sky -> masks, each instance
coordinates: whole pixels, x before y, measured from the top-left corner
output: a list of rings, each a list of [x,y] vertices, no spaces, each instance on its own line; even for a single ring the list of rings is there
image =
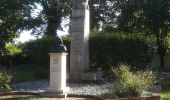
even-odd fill
[[[37,39],[32,35],[31,34],[31,30],[29,31],[22,31],[18,38],[14,39],[15,43],[19,42],[23,43],[27,41]],[[61,25],[63,29],[63,31],[59,30],[57,30],[58,36],[61,36],[69,34],[68,33],[69,26],[66,26],[67,23],[69,23],[68,19],[67,19],[63,20],[63,21]]]

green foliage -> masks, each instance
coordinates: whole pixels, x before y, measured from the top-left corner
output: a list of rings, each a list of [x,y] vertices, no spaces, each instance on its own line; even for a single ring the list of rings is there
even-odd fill
[[[139,69],[143,69],[146,68],[142,66],[147,66],[150,62],[154,53],[155,48],[154,47],[155,43],[152,38],[146,37],[142,35],[132,34],[121,33],[109,32],[102,32],[98,33],[96,32],[92,32],[90,38],[90,64],[92,68],[99,67],[104,69],[108,73],[110,69],[110,67],[115,66],[116,66],[121,63],[124,63],[130,65]]]
[[[55,38],[51,37],[43,37],[43,38],[35,40],[30,41],[28,42],[23,45],[23,51],[25,54],[30,60],[30,63],[31,61],[34,65],[35,64],[46,67],[49,66],[49,57],[48,52],[49,54],[49,48],[50,48],[53,43],[54,45],[55,40],[54,42]]]
[[[6,48],[5,46],[6,50],[6,55],[10,55],[13,56],[22,52],[21,48],[20,48],[13,44],[6,44]]]
[[[168,77],[162,77],[161,76],[160,81],[162,88],[162,90],[165,91],[170,90],[170,78]]]
[[[0,57],[2,56],[5,49],[3,48],[5,48],[5,44],[12,41],[19,33],[18,29],[24,26],[23,21],[23,20],[28,18],[25,18],[29,16],[25,16],[30,14],[30,12],[28,12],[28,7],[30,11],[31,9],[32,11],[33,6],[28,5],[30,4],[29,0],[14,0],[16,1],[10,0],[0,0],[0,30]]]
[[[169,100],[170,95],[170,91],[165,91],[161,92],[160,96],[161,94],[161,99],[164,100]]]
[[[119,97],[130,97],[139,96],[143,93],[142,92],[146,91],[152,86],[156,79],[156,78],[155,74],[151,71],[147,70],[145,71],[140,71],[136,73],[131,72],[128,66],[122,65],[120,67],[113,69],[113,74],[114,72],[115,78],[116,78],[113,86],[113,90],[115,94]]]
[[[108,27],[112,27],[112,29],[115,25],[116,26],[115,20],[116,16],[116,13],[114,12],[118,12],[116,8],[115,10],[115,0],[89,0],[90,16],[90,29],[92,30],[96,28],[96,29],[101,30],[99,29],[106,30],[106,29],[109,30]],[[102,26],[101,24],[102,22]]]
[[[161,81],[160,79],[162,89],[161,94],[160,92],[161,98],[163,100],[169,100],[170,94],[170,78],[168,77],[163,76],[162,78],[161,76]]]
[[[4,65],[10,65],[10,66],[16,63],[18,62],[16,61],[21,59],[18,59],[19,55],[20,57],[22,53],[22,49],[16,45],[14,44],[8,43],[7,45],[6,43],[5,49],[3,53],[2,60],[1,58],[1,63]]]
[[[45,37],[44,37],[40,39],[35,40],[27,42],[28,43],[23,44],[23,52],[26,57],[26,58],[30,60],[29,62],[33,64],[36,64],[37,66],[41,66],[40,71],[36,73],[36,76],[40,76],[36,78],[47,78],[49,74],[49,63],[50,65],[49,60],[50,60],[49,55],[49,50],[52,45],[56,43],[56,38],[54,37],[47,36]],[[68,50],[69,53],[70,45],[70,37],[68,36],[64,36],[62,37],[63,39],[64,45],[66,45],[66,47]]]
[[[113,0],[115,1],[114,5],[116,5],[114,8],[121,12],[120,13],[117,18],[117,28],[122,31],[124,32],[133,33],[137,33],[151,35],[151,34],[155,35],[156,38],[157,52],[160,56],[161,67],[164,67],[164,56],[166,55],[167,49],[168,47],[167,42],[169,39],[170,27],[170,19],[169,21],[170,15],[170,11],[169,13],[170,8],[170,4],[168,0],[147,0],[143,1],[133,0],[126,0],[128,1],[122,0]]]
[[[33,17],[30,15],[31,16],[26,16],[28,17],[26,21],[23,23],[27,24],[26,28],[24,25],[24,28],[30,30],[30,29],[34,30],[31,32],[35,35],[45,35],[56,36],[57,29],[58,30],[62,30],[61,24],[63,19],[67,17],[68,17],[71,12],[71,0],[27,0],[34,4],[37,4],[42,7],[42,10],[37,14],[38,15]],[[34,10],[28,9],[28,11],[32,12]]]
[[[31,61],[29,62],[33,62],[31,63],[46,67],[49,66],[49,55],[48,55],[50,47],[54,44],[56,43],[56,37],[47,36],[45,37],[44,37],[40,39],[30,41],[24,44],[23,45],[23,51],[25,55],[29,58],[30,58]],[[64,43],[69,50],[69,46],[68,48],[70,42],[67,41],[69,41],[69,37],[65,36],[64,37],[63,39]]]
[[[6,72],[0,72],[0,92],[6,92],[11,90],[11,83],[12,75]]]

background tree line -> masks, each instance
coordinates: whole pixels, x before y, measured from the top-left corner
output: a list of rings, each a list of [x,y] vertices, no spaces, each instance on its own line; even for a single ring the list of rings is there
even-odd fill
[[[170,30],[170,4],[168,0],[89,0],[90,12],[90,25],[91,30],[95,30],[109,32],[123,32],[126,34],[137,34],[135,35],[141,34],[147,36],[154,37],[156,42],[157,51],[160,56],[161,60],[161,66],[164,67],[164,57],[167,51],[168,47],[169,36]],[[1,57],[5,51],[5,44],[12,41],[22,30],[32,30],[32,34],[36,35],[51,36],[57,36],[57,30],[61,29],[62,31],[61,23],[64,18],[67,17],[71,18],[71,14],[72,2],[71,0],[14,0],[16,1],[10,0],[1,0],[0,3],[0,49]],[[37,16],[33,16],[32,13],[35,9],[38,9],[38,5],[42,6],[42,10]]]

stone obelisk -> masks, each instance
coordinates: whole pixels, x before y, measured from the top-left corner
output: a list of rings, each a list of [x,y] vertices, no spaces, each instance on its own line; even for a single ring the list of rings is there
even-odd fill
[[[88,71],[89,67],[89,11],[88,0],[73,0],[73,8],[72,12],[71,27],[71,46],[70,63],[70,72],[69,79],[72,80],[81,80],[81,74],[87,71]]]

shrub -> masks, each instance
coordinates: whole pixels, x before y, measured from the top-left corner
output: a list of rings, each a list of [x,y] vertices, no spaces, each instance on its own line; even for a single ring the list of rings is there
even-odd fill
[[[1,61],[2,65],[6,65],[10,66],[14,64],[15,64],[15,62],[16,56],[17,56],[21,55],[22,51],[21,48],[14,44],[8,43],[10,44],[6,44],[5,49],[4,55],[3,55],[1,59],[2,63]]]
[[[11,83],[12,75],[6,72],[0,72],[0,92],[6,92],[11,90]]]
[[[90,65],[92,68],[99,67],[108,72],[112,66],[117,66],[118,64],[123,63],[130,65],[133,67],[137,67],[139,69],[144,69],[146,68],[142,66],[148,66],[151,61],[152,58],[155,50],[155,44],[154,39],[153,39],[150,37],[142,35],[136,34],[121,33],[111,32],[92,32],[90,38]]]
[[[48,55],[50,47],[55,43],[56,43],[56,37],[52,37],[48,36],[49,37],[43,37],[39,39],[30,41],[24,44],[23,45],[23,52],[27,59],[29,59],[29,62],[32,64],[34,64],[38,66],[42,66],[41,67],[37,73],[35,74],[36,76],[36,78],[48,78],[49,74],[49,69],[50,61],[49,63],[50,59],[49,54]],[[64,44],[64,46],[65,44],[68,50],[69,53],[70,45],[70,37],[68,36],[64,36],[62,37]]]
[[[27,57],[28,58],[30,59],[30,62],[34,63],[32,64],[37,64],[37,65],[46,67],[49,66],[49,55],[48,55],[50,47],[55,43],[57,42],[55,40],[57,39],[54,37],[47,36],[49,37],[44,37],[40,39],[30,41],[24,44],[23,45],[23,49],[24,53]],[[66,48],[70,48],[67,46],[69,45],[68,40],[69,42],[69,37],[65,36],[64,36],[63,40],[65,45],[68,47]]]
[[[122,65],[120,67],[113,69],[113,73],[114,73],[116,79],[114,83],[113,90],[115,94],[119,97],[132,97],[139,96],[141,95],[143,91],[147,91],[154,83],[156,79],[156,78],[155,74],[151,71],[148,70],[144,71],[138,71],[137,73],[131,72],[128,66]]]

